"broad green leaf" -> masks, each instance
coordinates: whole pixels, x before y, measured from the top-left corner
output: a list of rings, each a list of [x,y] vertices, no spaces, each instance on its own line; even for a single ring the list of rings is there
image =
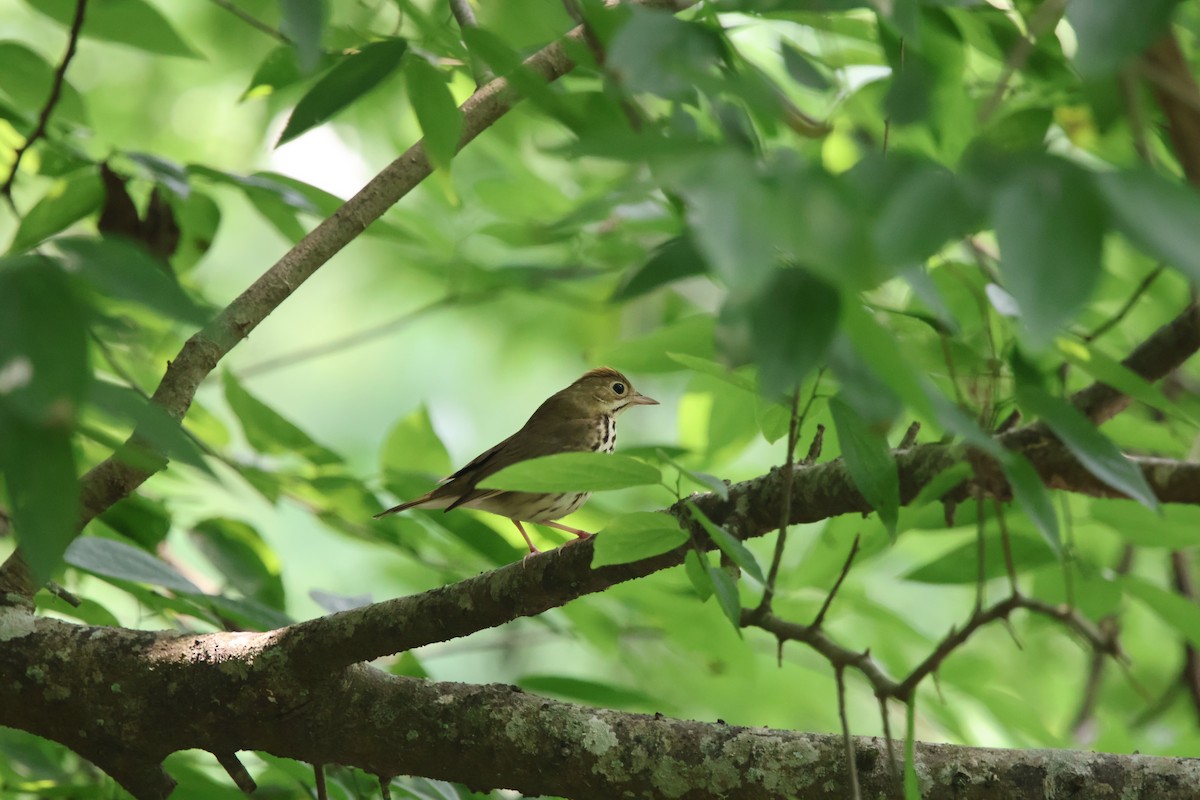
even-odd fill
[[[94,406],[111,416],[138,428],[140,436],[158,455],[193,466],[209,475],[214,475],[200,447],[182,428],[179,420],[172,417],[158,405],[151,403],[132,389],[102,380],[96,380],[91,387],[89,399]],[[145,464],[134,464],[155,470],[155,456],[136,451],[123,450],[117,455],[128,464],[143,459],[149,459]]]
[[[873,227],[873,238],[876,249],[885,263],[903,266],[922,263],[949,242],[966,234],[976,225],[980,216],[958,178],[950,171],[927,164],[907,164],[899,181],[892,185]]]
[[[764,395],[769,398],[789,393],[799,386],[809,374],[821,366],[838,326],[841,308],[841,302],[838,291],[821,279],[804,270],[793,268],[775,269],[771,277],[741,311],[748,319],[752,342],[759,368],[759,382]]]
[[[752,394],[757,394],[757,386],[751,378],[733,371],[721,364],[710,360],[682,353],[667,352],[665,356],[697,373],[712,376]]]
[[[656,467],[627,456],[595,452],[565,452],[518,462],[502,469],[481,481],[480,488],[535,492],[559,492],[612,490],[661,483],[661,473]]]
[[[1057,349],[1070,363],[1086,372],[1097,380],[1110,386],[1128,396],[1162,412],[1192,422],[1179,406],[1169,400],[1161,390],[1116,360],[1081,342],[1069,339],[1061,338],[1057,340]]]
[[[1078,39],[1078,48],[1074,58],[1074,65],[1085,79],[1096,80],[1110,77],[1129,61],[1140,56],[1151,43],[1165,31],[1178,0],[1139,0],[1135,2],[1090,0],[1066,4],[1066,16]]]
[[[1005,287],[1019,304],[1020,316],[1034,346],[1046,346],[1091,296],[1101,268],[1101,243],[1105,227],[1105,210],[1087,173],[1065,161],[1046,161],[1017,171],[993,196],[993,217],[1001,255],[1001,268]]]
[[[863,496],[879,514],[890,535],[895,538],[899,504],[899,477],[897,467],[884,437],[872,431],[855,411],[839,397],[834,397],[829,404],[845,463],[853,481]]]
[[[308,73],[314,70],[321,56],[321,45],[322,31],[326,21],[326,10],[324,0],[279,0],[282,16],[280,31],[290,39],[300,68],[303,72]]]
[[[1200,227],[1194,223],[1200,216],[1200,194],[1191,187],[1144,170],[1097,174],[1093,178],[1118,228],[1131,240],[1147,252],[1181,271],[1193,281],[1200,281]]]
[[[76,539],[66,551],[65,561],[72,566],[100,576],[154,585],[189,594],[202,594],[201,590],[169,564],[143,550],[116,540],[88,536]]]
[[[687,552],[684,562],[685,572],[697,593],[701,602],[705,602],[714,593],[715,589],[712,578],[709,572],[710,565],[708,561],[707,555],[692,549]]]
[[[721,527],[712,522],[703,511],[692,502],[688,500],[687,507],[723,553],[738,566],[760,583],[765,583],[765,576],[755,557],[742,541],[738,539]]]
[[[1116,581],[1125,594],[1136,599],[1151,610],[1164,624],[1174,629],[1194,647],[1200,647],[1200,607],[1192,600],[1174,592],[1163,589],[1135,576],[1119,576]]]
[[[644,336],[597,348],[592,354],[594,363],[608,363],[628,372],[669,372],[678,370],[678,364],[667,353],[683,353],[709,359],[713,353],[713,335],[714,321],[711,315],[695,314],[665,325]]]
[[[282,132],[276,146],[286,143],[312,128],[323,123],[371,90],[399,67],[403,55],[407,49],[407,42],[402,39],[387,39],[367,44],[356,53],[346,56],[324,75],[317,82],[298,102]]]
[[[100,515],[99,520],[116,532],[135,542],[144,549],[151,550],[165,539],[171,529],[171,512],[165,503],[134,493],[119,501]]]
[[[1047,543],[1056,554],[1061,554],[1062,549],[1057,514],[1039,475],[1026,458],[1018,453],[1008,453],[1001,462],[1003,470],[1012,488],[1014,497],[1021,509],[1034,523],[1043,536]]]
[[[933,417],[933,410],[930,393],[911,359],[907,357],[898,342],[896,335],[883,327],[859,302],[847,302],[843,308],[843,331],[852,344],[855,355],[893,392],[922,417]],[[848,391],[853,391],[853,387],[846,387]]]
[[[243,388],[232,373],[226,372],[224,376],[225,398],[240,422],[247,441],[259,452],[270,454],[289,454],[301,456],[316,465],[331,465],[342,461],[340,456],[316,442],[298,427]]]
[[[242,521],[222,518],[208,518],[194,525],[191,530],[191,540],[205,557],[238,592],[277,610],[284,610],[284,591],[278,559],[256,530]]]
[[[605,65],[627,91],[634,93],[649,92],[667,99],[684,100],[697,93],[694,79],[716,65],[723,51],[722,42],[711,28],[698,23],[681,20],[667,12],[631,6],[629,17],[609,46]]]
[[[1027,367],[1022,367],[1020,361],[1014,361],[1014,371],[1017,379],[1016,392],[1017,403],[1029,414],[1040,417],[1062,441],[1075,457],[1098,479],[1152,509],[1158,509],[1158,501],[1137,465],[1132,462],[1077,409],[1066,401],[1051,395],[1039,386]]]
[[[17,229],[10,250],[15,253],[24,251],[98,210],[103,202],[105,194],[102,182],[98,174],[90,170],[85,170],[56,181],[46,193],[22,219]]]
[[[463,130],[463,117],[446,83],[445,76],[421,56],[410,54],[405,63],[404,73],[409,97],[423,134],[424,147],[431,163],[436,169],[449,170],[453,157],[457,153]]]
[[[380,451],[380,467],[385,474],[392,472],[426,472],[443,476],[449,474],[452,466],[449,454],[440,438],[434,429],[427,408],[421,406],[397,421],[388,434]]]
[[[652,251],[645,262],[628,270],[612,296],[613,301],[624,301],[640,296],[664,285],[683,278],[706,273],[707,267],[704,258],[689,235],[685,234],[664,242]]]
[[[85,328],[90,312],[79,300],[68,276],[56,260],[37,256],[22,256],[0,260],[0,413],[6,409],[36,425],[68,430],[75,419],[91,381]]]
[[[909,505],[910,508],[919,508],[939,500],[945,494],[955,488],[964,481],[970,479],[973,474],[973,467],[967,461],[960,461],[936,474],[930,481],[924,485]]]
[[[678,521],[670,515],[659,512],[635,512],[615,519],[596,534],[592,564],[593,568],[614,564],[628,563],[670,551],[687,541],[689,535],[680,528]]]
[[[164,315],[199,326],[205,324],[213,312],[191,298],[161,263],[155,260],[145,249],[131,241],[115,238],[102,238],[67,237],[55,240],[54,245],[63,253],[65,266],[99,293],[109,297],[135,302]]]
[[[781,39],[779,44],[783,61],[788,74],[798,83],[816,91],[824,91],[830,88],[830,82],[821,70],[817,68],[808,55],[792,45],[785,39]]]
[[[975,584],[978,574],[978,553],[976,540],[972,540],[910,571],[902,576],[904,580],[932,584]],[[1010,540],[1015,568],[1020,573],[1055,563],[1056,556],[1043,539],[1036,536],[1027,528],[1025,534],[1017,535],[1010,519]],[[992,530],[985,537],[985,559],[984,578],[991,579],[1008,574],[999,532]]]
[[[716,494],[724,500],[728,500],[728,484],[723,480],[713,475],[688,469],[670,456],[664,449],[658,448],[655,454],[659,459],[674,468],[697,484],[705,487],[710,491]]]
[[[210,595],[203,598],[206,604],[222,621],[231,620],[239,629],[265,631],[286,627],[296,622],[290,616],[255,599],[249,598]]]
[[[526,675],[516,682],[522,689],[539,694],[556,696],[587,703],[593,706],[604,708],[657,708],[657,699],[634,689],[622,687],[609,683],[565,676],[549,675]]]
[[[191,58],[202,58],[181,36],[155,6],[143,0],[104,0],[100,2],[88,4],[82,31],[84,37],[127,45],[155,54]],[[69,27],[75,15],[76,0],[29,0],[29,4],[37,11]]]
[[[76,537],[80,510],[79,489],[69,427],[44,425],[8,412],[0,402],[0,472],[7,487],[8,509],[21,551],[37,585],[44,583],[58,566],[68,545]]]
[[[4,64],[4,80],[0,87],[0,92],[8,96],[16,106],[32,119],[37,117],[50,94],[56,68],[35,51],[18,42],[12,41],[0,41],[0,64]],[[64,79],[60,91],[59,99],[54,110],[55,118],[63,118],[78,123],[85,123],[84,101],[69,80]]]
[[[740,599],[736,582],[730,572],[720,567],[709,566],[707,570],[712,584],[714,593],[723,612],[737,632],[740,639],[742,636],[740,619],[741,613]]]
[[[1141,505],[1130,503],[1126,499],[1107,498],[1094,498],[1089,501],[1090,515],[1092,519],[1111,528],[1125,541],[1135,546],[1177,549],[1187,548],[1200,544],[1200,507],[1177,504],[1163,504],[1158,514]]]

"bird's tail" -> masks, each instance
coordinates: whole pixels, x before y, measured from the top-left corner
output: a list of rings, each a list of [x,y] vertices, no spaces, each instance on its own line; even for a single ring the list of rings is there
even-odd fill
[[[374,515],[373,519],[379,519],[385,516],[401,512],[407,509],[418,505],[428,498],[424,497],[400,504]]]

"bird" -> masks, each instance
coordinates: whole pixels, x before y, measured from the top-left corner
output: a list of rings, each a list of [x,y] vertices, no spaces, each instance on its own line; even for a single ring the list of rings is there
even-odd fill
[[[524,460],[565,452],[613,452],[616,442],[616,417],[634,405],[658,405],[658,401],[636,391],[628,379],[618,371],[609,367],[598,367],[588,371],[570,385],[545,400],[517,432],[477,456],[426,494],[395,506],[375,515],[376,519],[412,508],[452,510],[459,507],[483,510],[512,520],[529,548],[528,558],[539,552],[521,522],[537,523],[573,534],[577,541],[591,537],[591,533],[555,522],[582,507],[591,495],[587,492],[549,493],[521,492],[478,488],[480,483],[503,468]]]

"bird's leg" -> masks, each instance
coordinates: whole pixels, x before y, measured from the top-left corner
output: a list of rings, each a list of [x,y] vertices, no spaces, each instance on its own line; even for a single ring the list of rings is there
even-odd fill
[[[580,529],[569,527],[553,521],[545,521],[538,524],[540,524],[567,532],[572,534],[580,539],[591,538],[594,534]]]
[[[526,542],[530,552],[527,557],[540,553],[531,540],[529,536],[521,524],[521,522],[513,518],[512,521]]]

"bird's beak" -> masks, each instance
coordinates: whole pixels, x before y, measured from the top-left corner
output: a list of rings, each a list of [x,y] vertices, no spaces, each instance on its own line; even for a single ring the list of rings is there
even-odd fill
[[[635,394],[631,399],[631,404],[650,405],[656,405],[660,402],[649,397],[636,392]]]

